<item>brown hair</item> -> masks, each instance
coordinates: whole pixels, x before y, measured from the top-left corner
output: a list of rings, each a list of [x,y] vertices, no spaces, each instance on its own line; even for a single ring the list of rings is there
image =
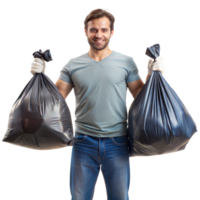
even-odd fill
[[[87,31],[88,26],[88,22],[94,19],[100,18],[105,16],[106,17],[110,20],[110,30],[112,31],[114,28],[114,23],[115,19],[113,15],[105,10],[101,9],[96,9],[92,11],[91,11],[85,19],[84,24]]]

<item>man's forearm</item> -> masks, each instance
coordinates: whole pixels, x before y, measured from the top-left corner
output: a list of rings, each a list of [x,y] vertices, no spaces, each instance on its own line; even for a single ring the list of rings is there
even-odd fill
[[[147,75],[146,79],[146,83],[147,81],[151,75]]]
[[[133,96],[135,99],[136,97],[142,88],[143,88],[144,84],[144,82],[142,85],[136,92]],[[149,79],[150,75],[147,75],[146,79],[146,83],[148,79]]]

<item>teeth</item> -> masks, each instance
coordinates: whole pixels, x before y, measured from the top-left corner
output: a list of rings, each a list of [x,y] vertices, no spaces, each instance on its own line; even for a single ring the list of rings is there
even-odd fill
[[[97,42],[101,42],[103,40],[96,40]]]

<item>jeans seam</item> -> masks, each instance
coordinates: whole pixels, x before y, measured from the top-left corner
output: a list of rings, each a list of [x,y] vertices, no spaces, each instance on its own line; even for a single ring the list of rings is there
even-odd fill
[[[124,145],[128,143],[128,141],[124,143],[117,143],[114,139],[113,137],[111,138],[113,142],[117,145]]]
[[[87,136],[86,134],[82,140],[78,140],[74,139],[75,142],[81,142],[85,140]]]
[[[104,150],[104,154],[102,158],[102,161],[105,156],[106,149],[105,146],[105,139],[103,139]]]

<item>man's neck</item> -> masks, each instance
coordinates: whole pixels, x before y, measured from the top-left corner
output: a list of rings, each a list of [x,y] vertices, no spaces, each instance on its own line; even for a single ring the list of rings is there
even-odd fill
[[[112,50],[108,49],[104,50],[106,49],[102,50],[97,51],[99,50],[93,50],[89,49],[91,50],[88,52],[89,57],[98,62],[103,59],[110,55],[112,52]]]

